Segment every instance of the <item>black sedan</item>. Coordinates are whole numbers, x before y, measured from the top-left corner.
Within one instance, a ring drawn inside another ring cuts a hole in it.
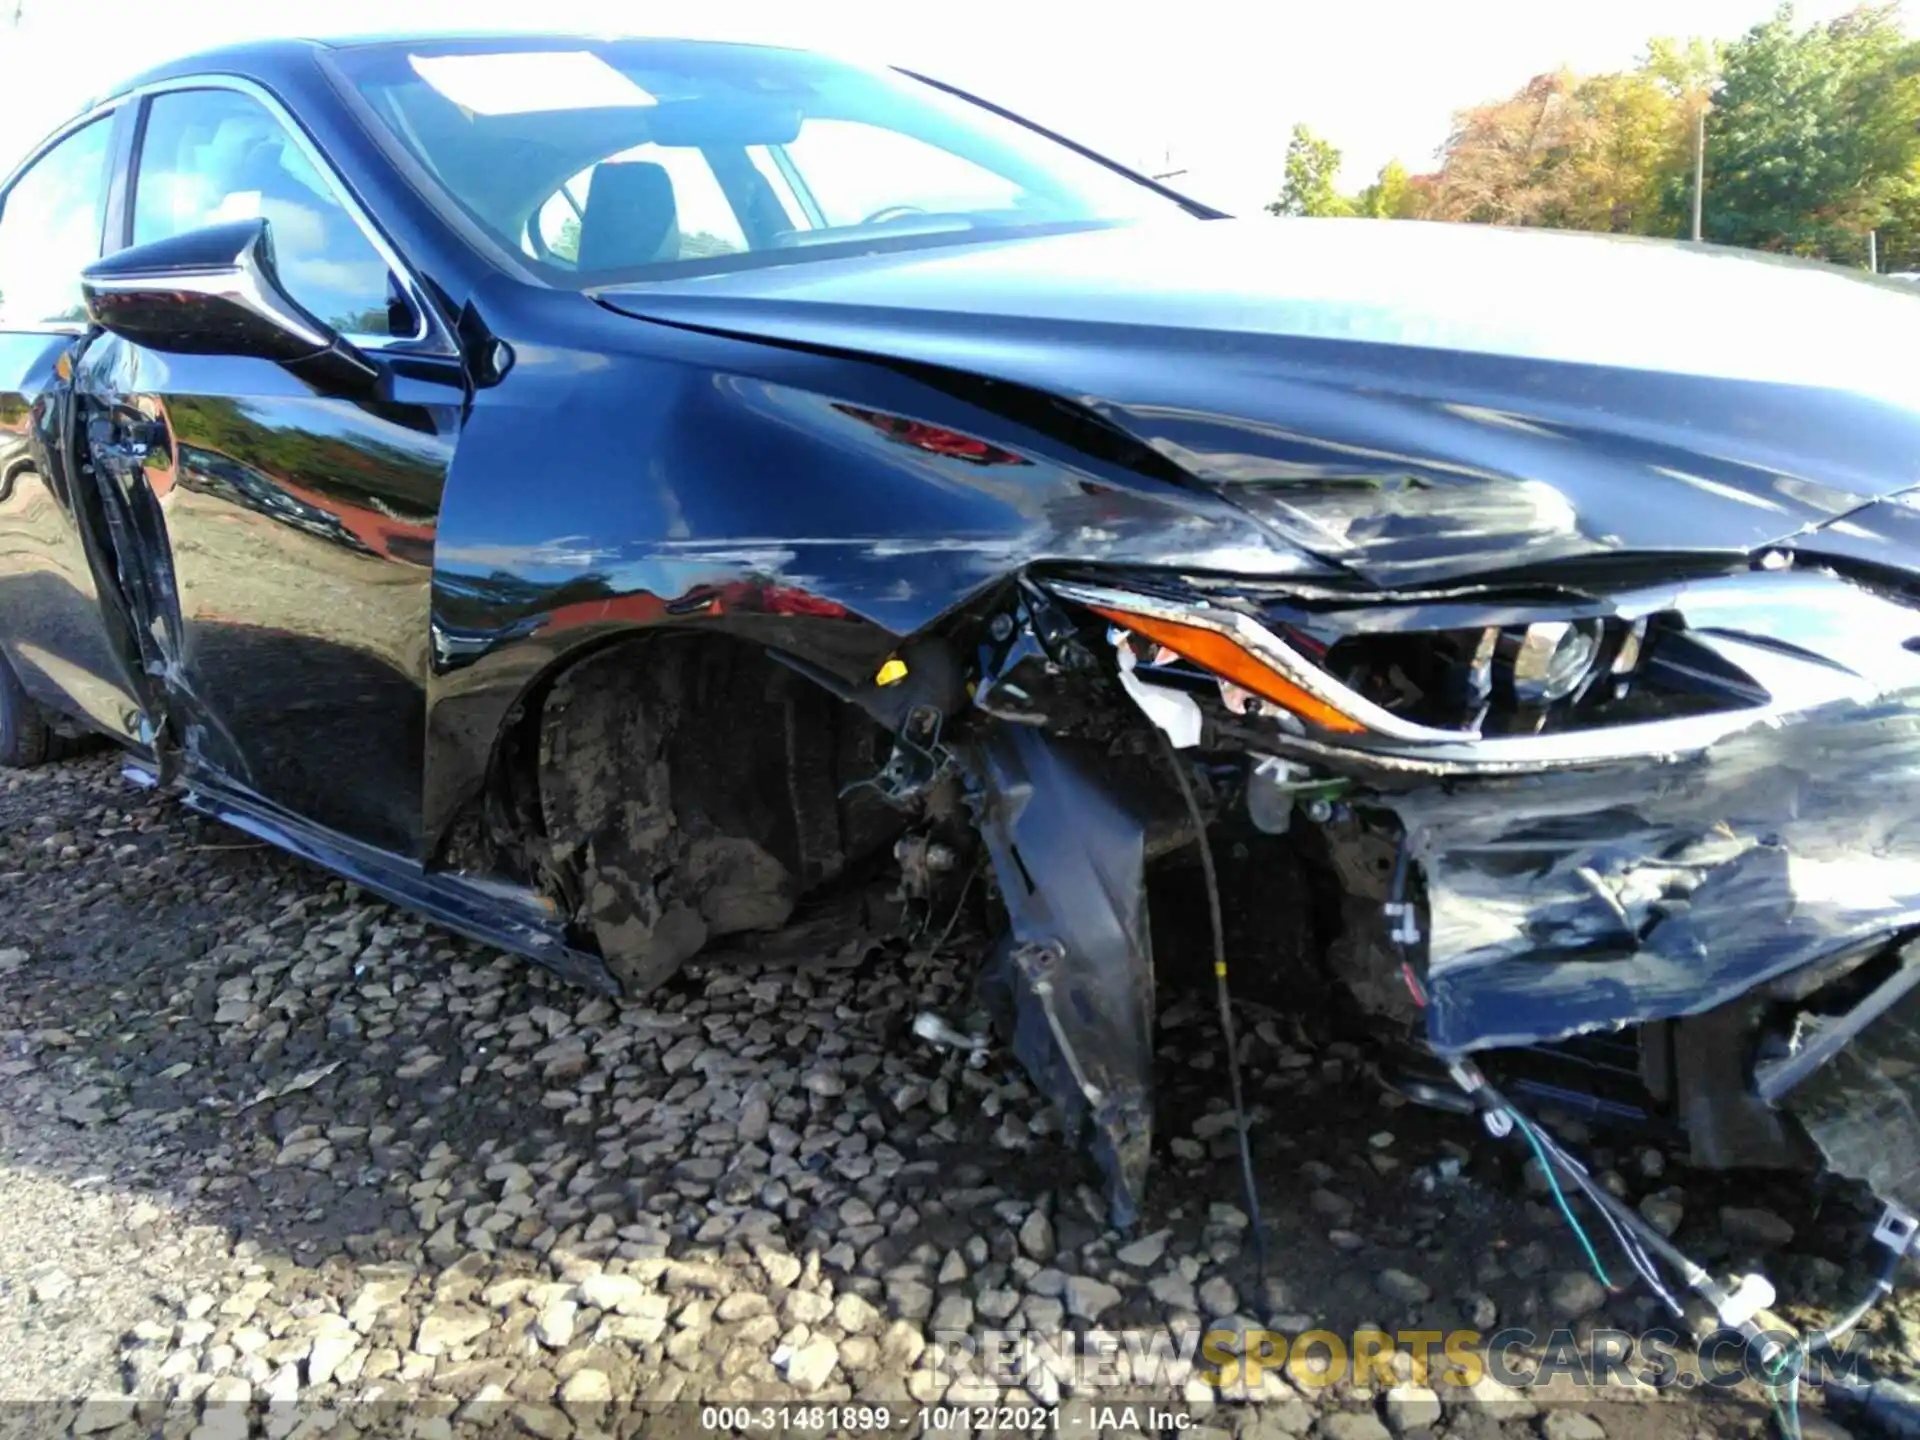
[[[641,993],[695,955],[976,939],[982,1009],[1094,1148],[1119,1222],[1134,1216],[1152,1155],[1155,954],[1248,985],[1369,1020],[1384,1073],[1418,1098],[1482,1109],[1502,1134],[1531,1096],[1640,1124],[1685,1124],[1702,1164],[1828,1165],[1920,1206],[1920,951],[1920,385],[1910,354],[1920,295],[1837,269],[1661,243],[1366,221],[1236,223],[995,107],[927,79],[783,50],[678,41],[438,39],[263,44],[163,66],[61,128],[6,181],[0,228],[0,760],[27,765],[89,731],[127,748],[131,775],[592,988]]]

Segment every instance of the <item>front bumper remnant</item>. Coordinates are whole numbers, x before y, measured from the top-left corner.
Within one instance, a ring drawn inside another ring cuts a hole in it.
[[[1884,945],[1920,919],[1920,695],[1909,694],[1860,705],[1840,703],[1732,736],[1697,756],[1639,767],[1552,774],[1403,793],[1389,802],[1405,829],[1408,856],[1425,885],[1427,1021],[1431,1043],[1443,1054],[1533,1043],[1711,1010],[1759,986],[1821,961]]]

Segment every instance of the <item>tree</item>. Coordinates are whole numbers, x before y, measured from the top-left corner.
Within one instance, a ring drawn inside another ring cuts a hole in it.
[[[1585,120],[1582,147],[1573,162],[1557,223],[1567,227],[1643,234],[1668,232],[1671,218],[1662,203],[1675,178],[1690,171],[1692,101],[1644,68],[1629,72],[1594,76],[1580,83],[1574,99]]]
[[[1495,224],[1535,225],[1556,223],[1561,201],[1558,192],[1567,163],[1581,145],[1581,115],[1572,101],[1577,81],[1569,71],[1536,76],[1511,97],[1456,113],[1433,199],[1435,218]]]
[[[1353,212],[1369,218],[1388,219],[1420,218],[1424,210],[1424,197],[1403,164],[1396,159],[1384,165],[1373,182],[1362,190],[1352,203]]]
[[[1881,273],[1920,270],[1920,162],[1887,188],[1886,216],[1878,225],[1878,262]]]
[[[1903,36],[1894,7],[1859,9],[1828,24],[1796,31],[1790,6],[1785,6],[1726,49],[1722,85],[1707,121],[1704,235],[1709,240],[1858,262],[1865,255],[1865,232],[1893,219],[1920,159],[1920,45]]]
[[[1509,98],[1457,114],[1434,188],[1431,213],[1439,218],[1501,224],[1656,234],[1668,228],[1662,203],[1671,178],[1686,162],[1687,111],[1680,90],[1644,64],[1634,71],[1579,78],[1566,70],[1536,77]]]
[[[1304,122],[1293,126],[1285,160],[1285,182],[1280,196],[1266,207],[1269,213],[1286,216],[1351,216],[1354,212],[1353,205],[1337,190],[1337,179],[1342,157],[1339,149],[1330,142],[1318,136]]]

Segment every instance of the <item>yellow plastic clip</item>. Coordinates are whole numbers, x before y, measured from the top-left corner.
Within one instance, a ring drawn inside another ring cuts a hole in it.
[[[875,676],[875,685],[882,687],[887,687],[898,683],[906,678],[909,672],[907,665],[899,658],[891,658],[882,665]]]

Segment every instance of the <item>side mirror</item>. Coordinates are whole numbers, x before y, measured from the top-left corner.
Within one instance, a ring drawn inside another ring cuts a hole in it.
[[[106,330],[142,346],[163,352],[244,356],[271,360],[325,389],[368,389],[379,376],[373,363],[284,292],[274,267],[268,221],[255,218],[210,226],[122,250],[93,262],[81,271],[81,286],[89,319]]]

